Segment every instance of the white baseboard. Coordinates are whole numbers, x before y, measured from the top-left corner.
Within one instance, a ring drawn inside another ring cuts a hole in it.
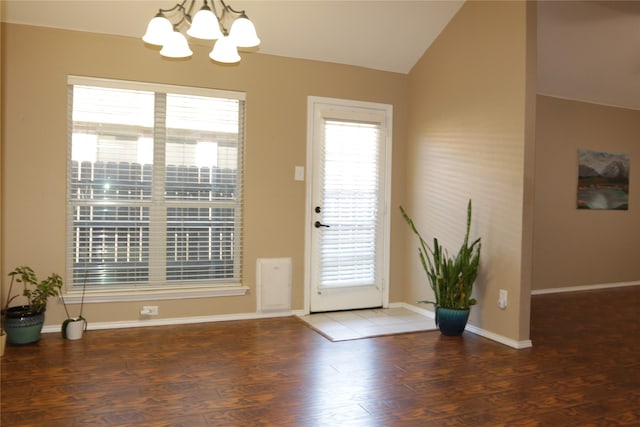
[[[481,328],[468,324],[467,325],[464,330],[484,337],[508,346],[517,349],[523,349],[532,347],[532,340],[517,341],[495,333],[487,331]],[[424,309],[416,306],[405,303],[392,303],[389,307],[403,307],[431,318],[435,318],[435,314],[433,310]]]
[[[532,347],[532,340],[527,340],[517,341],[506,337],[483,329],[470,324],[467,324],[465,331],[467,331],[484,337],[516,349],[523,349]]]
[[[220,315],[176,318],[150,319],[145,319],[109,322],[91,322],[89,318],[87,330],[93,330],[112,329],[142,327],[175,325],[242,320],[258,319],[294,316],[301,316],[305,314],[303,310],[292,310],[283,312],[243,313]],[[529,348],[532,345],[530,340],[522,341],[515,341],[503,336],[476,327],[468,324],[465,330],[517,349]],[[432,310],[425,309],[406,303],[390,303],[389,308],[402,307],[433,319],[436,316]],[[42,333],[55,333],[61,331],[61,325],[50,325],[43,328]]]
[[[146,319],[108,322],[92,322],[88,318],[87,330],[93,330],[127,328],[142,327],[176,325],[240,320],[261,319],[265,318],[286,317],[296,315],[296,311],[287,311],[285,312],[240,313],[234,314],[205,316],[176,318]],[[62,325],[52,325],[43,327],[42,332],[45,333],[60,332]]]
[[[558,293],[573,292],[591,290],[606,289],[622,287],[633,286],[640,286],[640,281],[634,281],[632,282],[622,282],[603,284],[584,285],[578,286],[565,287],[555,288],[539,289],[531,291],[531,295],[538,295]]]

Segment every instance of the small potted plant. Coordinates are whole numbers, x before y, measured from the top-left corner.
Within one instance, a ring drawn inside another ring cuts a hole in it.
[[[61,331],[63,339],[76,340],[82,338],[84,331],[86,331],[88,324],[87,320],[83,316],[84,301],[86,290],[86,274],[83,285],[82,296],[80,306],[79,317],[71,317],[64,297],[60,295],[67,317],[67,318],[62,324]]]
[[[50,274],[46,279],[38,280],[33,269],[27,266],[19,266],[8,274],[11,279],[6,303],[3,311],[4,325],[8,338],[8,342],[12,344],[27,344],[39,341],[44,319],[48,298],[58,296],[63,283],[61,276],[56,273]],[[10,303],[20,296],[26,297],[27,303],[22,305],[9,307]],[[22,284],[22,293],[12,294],[14,283]]]
[[[440,245],[437,238],[433,238],[433,247],[429,246],[417,229],[413,221],[404,209],[400,207],[403,217],[419,240],[420,245],[418,249],[421,262],[435,296],[435,301],[418,301],[422,303],[429,303],[435,305],[435,321],[441,331],[444,335],[462,335],[467,322],[471,306],[477,302],[472,296],[473,285],[477,277],[480,257],[481,239],[478,238],[469,244],[469,237],[471,222],[472,203],[469,199],[467,210],[466,232],[462,245],[455,256],[450,256],[447,250]]]

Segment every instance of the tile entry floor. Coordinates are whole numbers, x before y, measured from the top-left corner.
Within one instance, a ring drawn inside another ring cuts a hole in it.
[[[434,319],[405,308],[389,308],[385,309],[371,309],[317,313],[299,317],[314,329],[332,341],[343,341],[377,336],[437,329]]]

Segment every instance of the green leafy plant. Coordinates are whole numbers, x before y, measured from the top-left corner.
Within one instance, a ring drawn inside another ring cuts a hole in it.
[[[450,256],[447,250],[440,245],[437,238],[433,238],[433,248],[430,247],[417,229],[413,221],[401,205],[400,209],[403,217],[419,240],[420,245],[418,249],[421,262],[435,296],[435,301],[418,301],[422,303],[428,303],[433,304],[437,307],[458,309],[465,309],[476,304],[476,300],[471,296],[474,283],[477,277],[480,257],[481,239],[478,238],[469,244],[469,236],[471,223],[472,203],[470,199],[467,208],[467,214],[466,231],[463,243],[455,256]]]
[[[28,313],[37,314],[43,312],[46,308],[48,298],[58,296],[63,283],[61,276],[56,273],[50,274],[47,278],[40,281],[38,280],[34,271],[31,267],[25,266],[21,266],[16,268],[8,274],[11,279],[10,285],[4,312],[6,313],[10,303],[21,295],[27,298]],[[12,295],[14,283],[22,283],[23,289],[21,294]]]

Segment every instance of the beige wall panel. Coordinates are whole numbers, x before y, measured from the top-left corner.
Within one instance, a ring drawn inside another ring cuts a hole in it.
[[[3,223],[2,268],[7,271],[19,264],[30,264],[39,272],[65,272],[65,184],[67,140],[66,79],[69,74],[243,91],[247,93],[246,113],[247,119],[245,157],[245,211],[243,276],[245,284],[253,288],[249,296],[159,301],[152,303],[160,306],[160,317],[180,317],[255,312],[255,260],[260,257],[293,257],[293,309],[303,309],[305,183],[293,181],[294,167],[306,163],[306,102],[309,95],[361,100],[392,104],[394,109],[394,154],[392,203],[396,207],[404,190],[402,186],[405,136],[408,76],[402,74],[383,72],[355,67],[257,54],[244,54],[241,64],[229,66],[214,64],[207,58],[209,47],[197,46],[190,61],[167,61],[138,39],[5,24],[3,58],[3,142],[5,150],[3,161]],[[84,312],[91,322],[115,321],[137,319],[143,302],[90,304]],[[392,239],[391,301],[403,301],[401,258],[393,252],[402,245],[395,235]],[[46,324],[59,324],[64,318],[61,306],[54,302],[48,311]],[[399,225],[398,219],[394,218],[394,231]]]
[[[638,160],[640,156],[640,111],[598,105],[543,96],[537,96],[535,224],[532,289],[536,290],[578,286],[640,281],[640,264],[638,260],[638,243],[640,239],[640,217],[638,208],[640,203],[640,177]],[[596,210],[577,210],[577,154],[578,148],[628,154],[630,158],[629,211]]]
[[[525,2],[470,2],[466,3],[410,73],[410,88],[406,207],[428,239],[436,236],[451,251],[456,251],[463,239],[467,199],[473,199],[472,236],[482,236],[481,270],[475,293],[479,303],[472,311],[470,323],[485,330],[515,340],[528,340],[528,327],[521,329],[522,317],[529,318],[528,298],[521,307],[523,224],[523,196],[527,78],[527,11]],[[416,254],[416,242],[407,238],[407,302],[433,297]],[[500,288],[509,291],[509,306],[503,311],[496,306]]]

